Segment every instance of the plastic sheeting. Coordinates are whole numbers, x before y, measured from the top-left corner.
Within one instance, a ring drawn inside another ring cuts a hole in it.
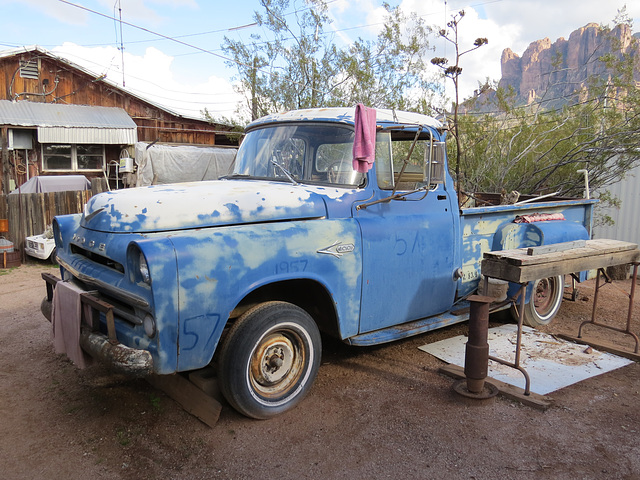
[[[145,186],[153,184],[181,183],[194,181],[215,180],[229,173],[230,166],[235,156],[237,149],[233,148],[207,147],[192,146],[152,145],[138,141],[135,145],[135,159],[137,166],[137,173],[136,186]]]
[[[91,183],[84,175],[60,175],[58,176],[39,176],[33,177],[9,194],[28,193],[38,193],[53,192],[70,191],[91,190]]]

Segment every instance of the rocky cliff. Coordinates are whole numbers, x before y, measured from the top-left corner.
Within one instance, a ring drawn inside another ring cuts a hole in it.
[[[498,85],[502,88],[514,88],[517,104],[529,104],[535,102],[548,102],[549,107],[562,103],[570,103],[576,101],[578,93],[587,88],[589,80],[595,76],[605,80],[613,73],[601,59],[605,54],[620,59],[627,55],[635,60],[634,78],[640,81],[640,48],[629,26],[622,24],[608,31],[596,24],[591,23],[571,33],[568,40],[561,38],[552,43],[550,39],[546,38],[531,43],[521,57],[508,48],[503,51],[501,61],[502,76]],[[480,96],[479,100],[490,100],[495,92],[485,91]]]

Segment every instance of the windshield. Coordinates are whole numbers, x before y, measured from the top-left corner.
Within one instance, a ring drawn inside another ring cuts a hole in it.
[[[365,175],[354,171],[352,165],[352,151],[354,135],[353,129],[345,126],[314,123],[306,123],[302,125],[291,125],[269,126],[249,132],[245,137],[237,153],[232,176],[242,176],[290,182],[317,183],[350,186],[364,186]]]

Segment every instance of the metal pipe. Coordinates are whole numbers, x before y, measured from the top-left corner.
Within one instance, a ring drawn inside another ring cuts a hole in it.
[[[600,323],[596,319],[596,310],[599,291],[601,287],[600,282],[600,275],[605,276],[607,283],[611,283],[611,281],[607,276],[603,268],[598,269],[598,273],[596,279],[596,283],[591,320],[583,321],[579,327],[578,334],[578,338],[582,338],[582,329],[585,325],[589,324],[601,327],[631,336],[634,340],[635,344],[634,353],[638,354],[640,350],[640,337],[631,331],[631,321],[635,296],[635,292],[638,270],[638,263],[634,263],[633,274],[630,291],[628,295],[629,299],[626,328],[624,329]]]
[[[589,177],[589,175],[588,170],[584,169],[580,169],[576,171],[578,172],[576,173],[580,173],[584,174],[585,190],[585,197],[586,199],[590,199]]]
[[[515,357],[515,361],[512,363],[502,359],[492,356],[487,357],[491,360],[506,366],[519,370],[523,375],[525,379],[525,384],[524,395],[530,395],[530,377],[524,368],[520,366],[520,360],[521,338],[524,315],[525,301],[526,289],[528,283],[522,284],[519,292],[520,300],[520,307],[519,311],[517,339]],[[529,301],[533,301],[533,297],[532,299]]]
[[[488,372],[489,348],[488,341],[488,328],[489,306],[494,299],[491,297],[474,295],[469,297],[470,307],[469,328],[468,341],[466,344],[464,373],[466,377],[468,391],[475,394],[482,392]]]

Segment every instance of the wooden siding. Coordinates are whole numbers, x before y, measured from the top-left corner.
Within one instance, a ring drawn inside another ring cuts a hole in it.
[[[203,120],[188,119],[168,112],[103,81],[102,77],[94,77],[64,62],[36,50],[0,59],[0,99],[87,105],[123,108],[138,126],[138,141],[207,145],[228,145],[235,144],[223,133],[215,133],[222,130],[227,131],[230,127],[219,125],[213,125]],[[37,59],[39,67],[39,79],[24,78],[20,76],[20,60],[26,61]]]

